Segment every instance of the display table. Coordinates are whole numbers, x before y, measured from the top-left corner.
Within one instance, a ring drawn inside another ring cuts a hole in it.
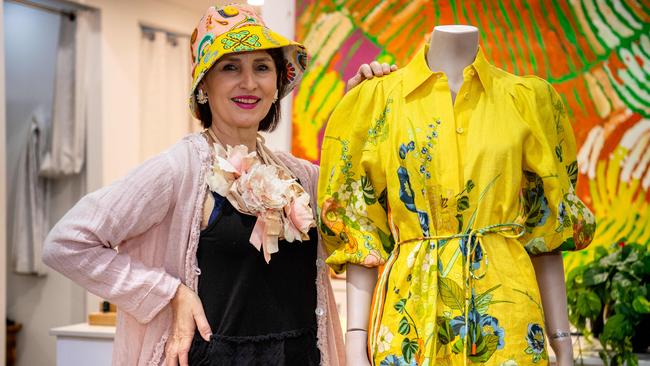
[[[56,336],[56,366],[76,366],[80,365],[111,366],[113,342],[115,331],[115,327],[111,326],[96,326],[85,323],[59,327],[50,329],[50,335]]]

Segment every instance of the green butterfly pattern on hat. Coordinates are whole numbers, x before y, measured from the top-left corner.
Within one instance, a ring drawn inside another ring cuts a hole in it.
[[[259,40],[259,36],[255,35],[251,35],[250,31],[244,30],[239,32],[232,32],[227,34],[227,38],[221,40],[225,50],[228,50],[232,48],[234,52],[250,51],[254,50],[262,46]]]

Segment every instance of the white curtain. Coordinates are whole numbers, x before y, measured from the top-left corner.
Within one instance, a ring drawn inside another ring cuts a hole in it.
[[[80,173],[85,159],[85,146],[88,98],[99,97],[98,90],[90,90],[89,81],[92,77],[90,74],[98,71],[95,67],[98,57],[91,43],[96,41],[98,36],[90,25],[92,13],[86,11],[78,11],[74,21],[65,16],[61,17],[59,40],[57,53],[54,101],[52,118],[51,143],[41,165],[41,175],[46,177],[55,178]]]
[[[46,137],[44,133],[48,123],[45,111],[38,107],[26,123],[30,125],[28,136],[25,145],[25,149],[21,151],[18,163],[18,167],[15,178],[15,198],[13,212],[9,213],[13,216],[13,225],[11,229],[12,257],[13,270],[17,273],[43,275],[47,273],[41,260],[42,252],[42,243],[49,229],[49,198],[50,186],[48,180],[39,176],[39,170],[44,152]]]
[[[11,233],[13,270],[18,273],[44,275],[45,269],[41,261],[42,245],[50,226],[49,218],[52,187],[55,179],[60,182],[80,173],[83,168],[85,157],[86,124],[89,115],[87,105],[90,98],[99,98],[99,92],[90,85],[96,86],[96,66],[99,62],[98,45],[98,29],[91,25],[93,14],[87,11],[78,11],[74,20],[65,15],[61,15],[56,61],[53,108],[51,112],[51,123],[47,123],[50,114],[42,110],[35,111],[30,119],[30,132],[19,162],[19,170],[16,176],[16,186],[15,209]]]
[[[141,40],[140,61],[141,69],[141,100],[140,157],[142,161],[168,148],[185,135],[194,130],[200,123],[191,117],[187,100],[189,94],[190,80],[189,38],[179,36],[172,36],[164,32],[143,30]]]

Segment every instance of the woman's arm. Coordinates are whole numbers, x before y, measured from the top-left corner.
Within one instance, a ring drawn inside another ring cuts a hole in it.
[[[555,353],[558,366],[566,366],[573,365],[573,354],[572,343],[570,335],[570,326],[568,318],[568,310],[563,262],[561,253],[553,252],[547,254],[531,256],[532,263],[534,267],[541,296],[546,326],[547,334],[552,348]]]
[[[43,262],[68,277],[89,291],[118,305],[120,309],[135,317],[140,323],[147,323],[169,302],[176,292],[180,280],[167,273],[164,268],[152,268],[124,253],[118,252],[117,247],[126,240],[142,234],[161,221],[171,207],[173,191],[172,167],[168,157],[161,155],[146,162],[126,177],[83,198],[58,222],[49,234],[44,243]]]

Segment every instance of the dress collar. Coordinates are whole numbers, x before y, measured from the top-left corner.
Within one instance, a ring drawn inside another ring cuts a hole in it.
[[[441,76],[443,72],[434,72],[430,70],[426,61],[426,56],[429,46],[427,44],[418,51],[414,57],[405,68],[404,75],[404,96],[407,96],[434,75]],[[464,69],[464,75],[474,70],[478,76],[481,83],[485,90],[489,90],[492,84],[492,76],[490,72],[491,65],[485,57],[481,47],[479,47],[474,62]]]

